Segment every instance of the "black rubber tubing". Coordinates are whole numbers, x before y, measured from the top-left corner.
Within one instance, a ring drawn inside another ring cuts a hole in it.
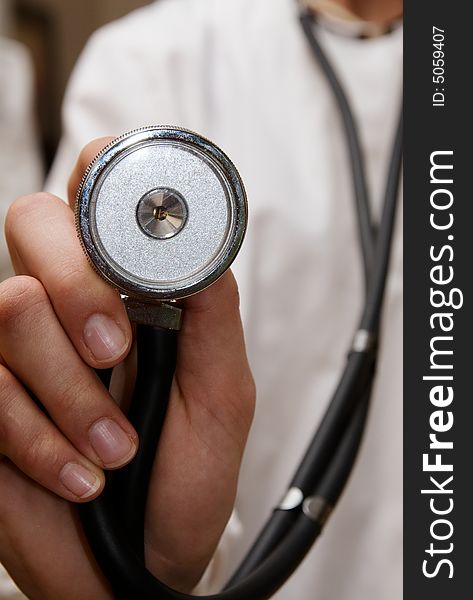
[[[368,413],[370,390],[369,388],[366,393],[364,401],[359,404],[334,455],[321,480],[313,491],[313,495],[324,499],[334,508],[349,477],[358,454]],[[223,589],[231,588],[243,580],[268,558],[273,548],[284,542],[285,537],[299,517],[301,507],[297,506],[290,510],[284,510],[276,509],[257,538],[251,549]]]
[[[161,432],[165,419],[176,362],[177,346],[177,331],[163,330],[142,325],[137,325],[136,330],[137,354],[137,369],[135,386],[128,414],[128,418],[138,432],[140,442],[137,453],[132,461],[125,467],[111,473],[114,509],[118,511],[129,532],[130,541],[144,560],[144,522],[149,483]]]
[[[369,277],[374,257],[374,244],[375,232],[369,203],[367,200],[369,196],[366,175],[364,156],[361,146],[357,125],[348,100],[340,80],[334,68],[319,43],[314,33],[313,28],[315,17],[309,10],[301,12],[300,21],[311,50],[323,72],[330,86],[343,123],[349,163],[351,170],[355,204],[357,213],[358,235],[363,263],[363,268],[366,290],[369,283]]]
[[[141,558],[129,544],[128,535],[119,520],[109,508],[102,494],[99,498],[82,506],[82,521],[87,538],[103,572],[110,582],[116,598],[126,600],[188,600],[194,597],[173,590],[157,580],[145,567]],[[320,526],[301,513],[296,522],[287,535],[283,544],[276,547],[268,559],[236,587],[216,595],[198,597],[202,600],[267,600],[285,582],[305,556],[320,532]]]

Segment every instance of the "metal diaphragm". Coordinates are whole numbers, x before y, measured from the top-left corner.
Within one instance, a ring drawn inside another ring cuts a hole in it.
[[[193,132],[173,127],[149,127],[130,132],[116,139],[101,152],[88,167],[79,189],[76,208],[77,230],[86,254],[97,271],[125,295],[144,300],[160,300],[181,298],[200,291],[215,281],[230,265],[240,248],[246,228],[247,206],[244,188],[235,166],[217,146]]]

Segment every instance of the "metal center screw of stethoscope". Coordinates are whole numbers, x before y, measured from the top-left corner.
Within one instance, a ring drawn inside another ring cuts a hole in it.
[[[188,212],[187,205],[183,197],[175,190],[163,187],[152,190],[144,195],[137,204],[137,221],[144,233],[154,238],[161,239],[171,238],[181,231],[186,222]]]

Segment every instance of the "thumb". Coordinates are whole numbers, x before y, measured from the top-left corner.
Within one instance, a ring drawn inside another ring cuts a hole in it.
[[[227,270],[223,276],[210,287],[196,295],[189,297],[183,302],[184,314],[179,340],[177,368],[176,372],[177,382],[184,397],[190,399],[198,394],[200,400],[208,404],[207,408],[223,419],[232,419],[234,432],[237,419],[244,443],[254,412],[255,388],[246,353],[243,330],[239,308],[239,295],[237,283],[231,271]]]

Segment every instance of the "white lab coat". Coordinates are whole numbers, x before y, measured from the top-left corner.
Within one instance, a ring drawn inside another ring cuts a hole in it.
[[[279,501],[338,380],[362,304],[363,285],[346,148],[331,92],[312,56],[297,21],[296,3],[290,0],[161,0],[101,29],[90,40],[72,76],[64,107],[64,137],[47,187],[64,196],[67,177],[81,147],[92,137],[117,134],[148,124],[175,124],[196,130],[219,144],[233,158],[247,186],[250,220],[245,246],[233,267],[239,283],[248,351],[258,390],[256,415],[243,463],[235,512],[201,590],[223,582],[244,552],[273,506]],[[324,533],[299,570],[275,597],[279,600],[399,600],[402,596],[402,267],[400,219],[399,215],[384,315],[383,336],[372,410],[361,455],[348,487]],[[360,128],[375,213],[379,215],[388,159],[397,120],[402,84],[402,30],[380,38],[362,41],[321,30],[320,37],[349,94]]]

